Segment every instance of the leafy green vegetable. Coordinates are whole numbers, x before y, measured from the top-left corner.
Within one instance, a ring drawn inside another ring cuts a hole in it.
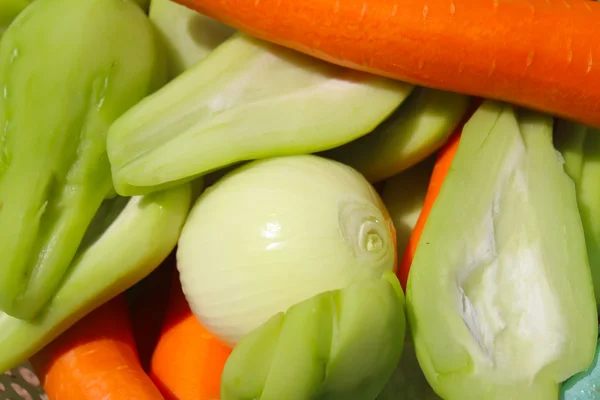
[[[149,17],[158,29],[166,46],[170,64],[170,76],[177,76],[197,63],[206,56],[234,33],[234,29],[211,18],[205,16],[195,11],[170,0],[152,0],[150,7]]]
[[[204,59],[128,111],[111,126],[108,137],[108,153],[117,192],[122,195],[140,194],[176,184],[241,161],[277,156],[317,152],[341,145],[371,131],[392,113],[410,93],[413,87],[404,83],[347,69],[238,33],[213,51]]]
[[[583,231],[573,183],[563,169],[562,158],[552,145],[553,120],[551,116],[524,110],[515,111],[512,106],[487,100],[465,126],[455,158],[423,231],[412,265],[407,288],[407,309],[418,358],[428,382],[444,400],[497,399],[547,400],[559,397],[559,383],[587,368],[593,358],[598,331],[596,308]]]
[[[555,132],[555,140],[557,148],[563,156],[565,163],[565,171],[574,181],[577,191],[577,200],[585,234],[587,251],[594,284],[596,302],[600,310],[600,130],[589,128],[585,126],[565,120],[557,120]]]
[[[319,293],[343,288],[355,282],[379,278],[383,272],[394,269],[393,226],[387,211],[376,191],[362,176],[346,165],[313,155],[299,155],[253,161],[231,172],[205,191],[196,202],[186,222],[179,241],[177,256],[182,286],[191,308],[204,326],[223,342],[232,345],[277,313]]]
[[[244,400],[248,399],[267,400],[304,400],[309,399],[338,400],[371,400],[379,393],[393,371],[401,355],[405,333],[404,298],[399,282],[393,273],[388,270],[380,280],[369,280],[351,285],[345,288],[320,294],[292,306],[287,312],[276,315],[242,339],[228,359],[222,376],[221,400]]]
[[[191,192],[189,184],[146,196],[128,199],[120,197],[105,201],[88,230],[78,254],[69,269],[63,282],[48,304],[36,318],[30,321],[21,320],[0,312],[0,370],[7,370],[26,360],[92,310],[124,291],[145,277],[161,263],[175,247],[190,206]]]
[[[131,0],[36,0],[21,13],[17,22],[11,25],[0,40],[0,87],[4,88],[4,95],[0,97],[0,124],[3,128],[0,138],[0,261],[0,309],[13,316],[26,319],[34,318],[54,293],[72,260],[91,220],[104,200],[114,196],[109,162],[106,153],[106,135],[109,125],[122,113],[158,86],[164,79],[164,70],[157,38],[146,15]]]
[[[372,132],[349,143],[326,152],[323,155],[344,163],[358,170],[371,182],[378,182],[391,177],[418,163],[439,149],[447,140],[468,110],[471,98],[467,96],[450,92],[426,88],[416,88],[405,103],[390,117]]]

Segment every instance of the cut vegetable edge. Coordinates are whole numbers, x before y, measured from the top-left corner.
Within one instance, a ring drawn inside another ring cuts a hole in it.
[[[591,278],[573,188],[551,143],[552,117],[520,111],[518,122],[511,106],[489,101],[484,103],[467,124],[457,154],[423,233],[411,271],[407,290],[408,312],[420,362],[428,379],[436,391],[449,399],[461,398],[458,393],[472,393],[470,398],[490,397],[495,389],[500,397],[522,392],[537,397],[558,391],[558,383],[584,368],[591,361],[597,330],[595,308],[591,310]],[[520,260],[538,261],[537,270],[530,270],[530,283],[545,297],[548,314],[535,309],[542,322],[533,322],[534,312],[521,304],[522,312],[529,315],[528,329],[536,331],[529,343],[515,332],[515,315],[499,300],[494,314],[494,290],[511,302],[510,289],[518,296],[526,296],[509,279],[511,251]],[[544,250],[554,253],[550,258],[538,247],[515,249],[511,237],[529,242],[532,226]],[[501,346],[513,354],[504,360],[496,349]],[[569,233],[567,245],[562,245],[556,236],[563,237],[562,229]],[[560,262],[570,265],[571,277],[561,270]],[[482,222],[467,222],[467,228],[457,228],[475,217]],[[519,352],[509,346],[521,342]],[[504,192],[498,189],[497,182],[504,182]],[[547,238],[550,229],[555,228],[554,237]],[[561,193],[549,201],[547,197],[556,192]],[[482,272],[495,269],[500,275]],[[489,289],[480,293],[484,281]],[[446,332],[443,337],[435,337],[439,331]],[[486,176],[486,171],[494,171],[495,176]],[[564,213],[557,219],[554,210]],[[481,237],[474,243],[468,237]],[[570,315],[572,309],[578,309],[574,316]],[[515,231],[513,223],[522,227]],[[428,293],[437,293],[433,299]]]

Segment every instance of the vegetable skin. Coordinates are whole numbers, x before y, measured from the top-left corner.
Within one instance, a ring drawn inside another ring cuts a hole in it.
[[[252,38],[242,33],[237,33],[197,64],[133,107],[112,125],[108,134],[107,146],[116,192],[122,195],[142,194],[177,184],[242,161],[317,152],[339,146],[371,131],[391,114],[407,97],[413,89],[411,85],[342,68],[275,45]]]
[[[131,287],[152,272],[169,254],[175,247],[191,203],[191,191],[188,184],[179,187],[142,197],[118,198],[106,202],[96,222],[88,232],[87,239],[57,292],[39,316],[30,321],[15,318],[5,314],[0,314],[0,370],[10,370],[30,357],[92,310]]]
[[[4,96],[0,96],[0,126],[4,126],[0,141],[0,277],[0,310],[18,318],[29,319],[36,317],[56,291],[73,259],[89,225],[103,201],[115,196],[106,149],[106,135],[110,124],[121,114],[162,83],[165,71],[156,35],[146,15],[130,0],[36,0],[21,13],[0,40],[0,87],[4,87]]]

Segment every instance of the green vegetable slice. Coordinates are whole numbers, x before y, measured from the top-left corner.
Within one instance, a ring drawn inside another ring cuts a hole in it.
[[[205,16],[191,9],[169,0],[151,0],[149,16],[157,28],[166,46],[170,67],[170,75],[174,77],[181,74],[207,56],[217,47],[234,33],[234,29],[211,18]]]
[[[78,254],[59,289],[41,313],[31,321],[21,320],[0,312],[0,370],[4,371],[13,368],[30,357],[92,310],[129,288],[146,276],[160,264],[175,247],[191,203],[191,190],[189,184],[168,190],[130,199],[119,197],[105,202],[88,230]]]
[[[91,220],[104,200],[114,196],[110,167],[106,153],[106,135],[110,124],[122,113],[154,89],[164,80],[164,71],[156,36],[146,15],[130,0],[37,0],[24,10],[4,34],[0,43],[0,85],[5,93],[0,98],[0,125],[3,129],[0,139],[0,264],[0,310],[16,317],[27,319],[34,318],[54,293],[72,260]]]
[[[12,22],[19,14],[22,11],[29,5],[30,1],[28,0],[0,0],[0,37]]]
[[[347,69],[238,33],[213,51],[210,55],[127,112],[112,125],[108,137],[108,151],[117,192],[122,195],[139,194],[166,187],[241,161],[277,156],[317,152],[339,146],[371,131],[391,114],[412,91],[412,85]]]
[[[465,126],[456,156],[424,229],[412,266],[407,289],[408,314],[419,361],[429,382],[437,393],[446,400],[527,399],[558,399],[560,383],[572,375],[587,368],[593,358],[598,330],[596,308],[582,225],[578,210],[574,185],[564,170],[562,158],[552,145],[553,118],[549,116],[524,110],[515,111],[512,106],[487,100]]]
[[[573,180],[577,189],[577,200],[585,234],[587,251],[594,284],[596,302],[600,310],[600,130],[591,128],[572,122],[558,119],[555,131],[555,140],[557,144],[557,149],[562,153],[565,163],[565,170]]]
[[[243,338],[229,357],[222,376],[221,400],[272,400],[278,399],[301,400],[312,399],[335,400],[366,400],[375,398],[391,375],[401,355],[405,335],[404,297],[398,281],[394,274],[388,270],[382,278],[353,284],[345,288],[320,294],[292,306],[287,312],[278,314]]]
[[[436,151],[444,144],[467,112],[471,101],[469,96],[427,88],[416,88],[406,101],[385,121],[372,132],[340,147],[327,151],[324,155],[353,167],[363,174],[371,182],[379,182],[401,172],[423,160]]]

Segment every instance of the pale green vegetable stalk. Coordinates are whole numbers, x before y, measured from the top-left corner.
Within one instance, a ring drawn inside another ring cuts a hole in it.
[[[430,385],[444,400],[545,400],[558,398],[560,383],[589,366],[594,356],[598,331],[597,312],[584,235],[573,182],[564,171],[562,157],[554,148],[552,138],[553,120],[551,116],[521,109],[493,101],[485,101],[464,127],[456,155],[425,226],[412,264],[407,287],[407,310],[419,361]]]
[[[28,0],[0,0],[0,38],[4,32],[21,11],[25,9],[29,5],[30,1]]]
[[[170,0],[151,0],[149,15],[151,21],[155,24],[165,44],[169,59],[170,73],[172,77],[177,76],[194,65],[206,56],[234,33],[234,29],[224,24]]]
[[[298,155],[250,162],[225,176],[201,195],[187,220],[179,242],[177,257],[182,286],[193,311],[206,328],[225,343],[232,345],[277,313],[316,294],[345,287],[354,282],[380,278],[383,272],[394,268],[395,250],[393,240],[393,226],[387,211],[375,189],[356,171],[340,163],[311,155]]]
[[[381,390],[401,356],[405,331],[404,298],[400,285],[394,273],[387,271],[381,279],[355,283],[345,288],[320,294],[294,305],[285,313],[279,313],[248,335],[235,347],[224,368],[221,385],[221,400],[297,400],[316,399],[339,400],[372,400]]]
[[[407,247],[410,237],[418,219],[428,190],[429,182],[435,161],[435,157],[431,157],[420,163],[385,181],[381,193],[381,197],[389,212],[396,230],[396,238],[397,252],[401,258]]]
[[[238,33],[213,51],[210,55],[130,110],[112,125],[108,137],[108,150],[116,191],[123,195],[139,194],[176,184],[241,161],[277,156],[317,152],[339,146],[371,131],[391,114],[412,91],[412,85],[347,69],[315,59],[306,55]]]
[[[557,149],[561,152],[565,161],[565,171],[574,181],[577,191],[577,200],[585,234],[587,251],[594,284],[596,302],[600,310],[600,130],[584,126],[580,124],[564,120],[558,120],[555,129],[555,141]]]
[[[21,13],[0,40],[0,84],[4,94],[0,99],[0,176],[0,309],[14,317],[32,319],[53,295],[73,257],[90,222],[103,201],[114,195],[109,162],[106,153],[106,134],[111,123],[126,110],[158,86],[164,79],[164,67],[157,38],[147,17],[132,0],[36,0]]]
[[[146,276],[160,264],[175,247],[191,203],[191,192],[189,184],[141,197],[125,198],[119,197],[106,201],[89,228],[81,247],[63,282],[42,313],[29,322],[0,313],[0,370],[4,371],[13,368],[30,357],[92,310],[132,286]]]
[[[471,97],[460,94],[420,87],[415,89],[405,103],[391,116],[372,132],[349,143],[324,153],[323,155],[344,163],[358,170],[371,182],[378,182],[391,177],[418,163],[439,149],[444,144],[466,114],[471,103]]]

